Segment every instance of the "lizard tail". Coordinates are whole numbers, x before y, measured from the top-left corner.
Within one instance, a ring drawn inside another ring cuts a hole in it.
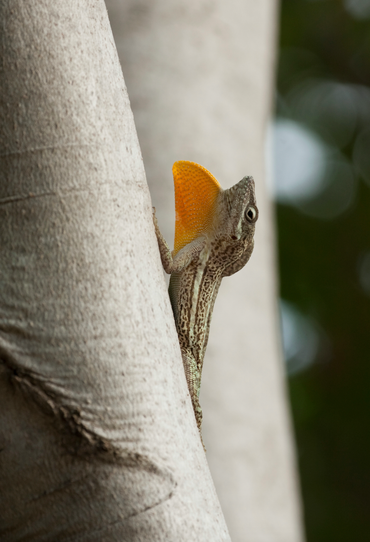
[[[182,356],[183,362],[186,378],[195,416],[196,421],[204,451],[206,451],[203,441],[201,432],[202,418],[203,418],[202,409],[199,402],[199,398],[201,378],[201,372],[198,367],[198,365],[192,353],[187,350],[182,350]]]

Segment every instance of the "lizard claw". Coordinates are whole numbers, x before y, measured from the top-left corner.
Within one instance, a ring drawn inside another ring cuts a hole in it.
[[[152,213],[153,221],[156,225],[157,220],[156,215],[156,209],[153,205],[152,209]]]
[[[153,222],[156,232],[159,228],[158,223],[156,215],[156,211],[155,207],[152,207],[152,212]]]

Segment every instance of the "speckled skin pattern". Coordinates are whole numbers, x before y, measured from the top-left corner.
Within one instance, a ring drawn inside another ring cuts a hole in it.
[[[215,301],[222,278],[234,274],[245,266],[253,252],[255,223],[258,218],[253,178],[245,177],[238,184],[227,190],[220,190],[217,198],[212,225],[198,237],[180,250],[174,257],[159,230],[155,214],[153,218],[163,266],[166,272],[171,274],[169,290],[184,366],[186,377],[198,427],[201,432],[202,414],[199,398],[203,361],[208,339],[211,318]]]

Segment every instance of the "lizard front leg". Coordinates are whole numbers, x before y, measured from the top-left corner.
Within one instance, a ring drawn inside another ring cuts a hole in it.
[[[155,213],[155,209],[153,206],[153,222],[158,243],[162,264],[165,271],[169,274],[172,272],[173,260],[172,254],[170,249],[159,228],[157,219]]]
[[[167,274],[178,273],[182,271],[198,256],[205,244],[205,240],[204,237],[199,237],[185,246],[174,255],[171,251],[159,228],[155,212],[155,208],[153,208],[153,220],[163,267]]]

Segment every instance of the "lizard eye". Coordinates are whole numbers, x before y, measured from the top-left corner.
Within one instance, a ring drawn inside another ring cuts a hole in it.
[[[255,219],[257,215],[257,212],[255,208],[251,206],[250,206],[246,209],[245,214],[245,218],[246,218],[248,222],[253,222]]]

